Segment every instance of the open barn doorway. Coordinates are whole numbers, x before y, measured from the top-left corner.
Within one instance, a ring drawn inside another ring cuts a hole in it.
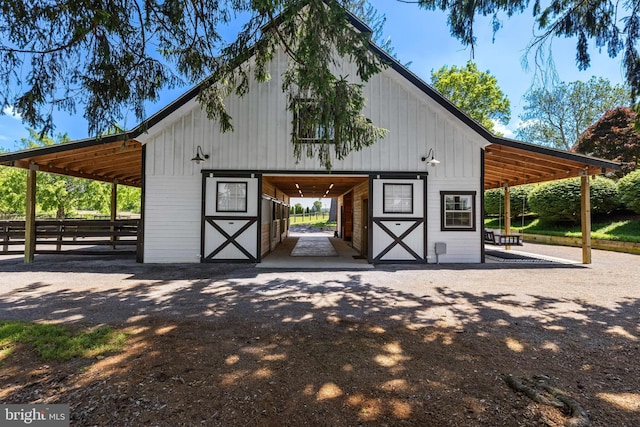
[[[262,232],[263,238],[261,267],[298,266],[310,268],[328,268],[359,264],[369,264],[360,257],[360,249],[354,246],[353,233],[354,215],[353,196],[355,192],[368,191],[369,177],[360,175],[339,176],[335,175],[263,175],[263,199]],[[281,202],[287,209],[287,216],[285,222],[273,217],[271,207]],[[285,228],[284,239],[274,242],[264,238],[264,236],[274,236],[273,230],[277,227],[276,235]]]

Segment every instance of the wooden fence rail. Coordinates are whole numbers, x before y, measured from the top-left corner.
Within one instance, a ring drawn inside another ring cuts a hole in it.
[[[80,249],[74,249],[73,254],[102,254],[111,253],[115,254],[130,253],[135,253],[138,237],[139,220],[36,220],[36,240],[35,253],[39,254],[52,253],[58,253],[70,247],[85,247]],[[24,254],[25,234],[25,221],[0,221],[0,254]]]

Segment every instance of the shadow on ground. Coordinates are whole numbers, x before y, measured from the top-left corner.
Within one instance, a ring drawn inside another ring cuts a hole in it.
[[[243,266],[209,267],[197,270],[179,266],[110,265],[107,261],[87,272],[85,288],[63,284],[65,275],[56,275],[57,285],[46,279],[0,294],[2,318],[89,324],[111,323],[131,331],[129,347],[122,353],[102,359],[47,364],[30,359],[27,348],[2,360],[2,403],[71,403],[73,422],[79,425],[293,425],[405,425],[472,426],[561,425],[571,417],[549,406],[538,404],[508,388],[503,378],[507,373],[526,378],[541,376],[582,404],[595,427],[640,425],[639,300],[628,298],[609,308],[567,298],[505,292],[462,291],[439,285],[418,295],[368,281],[366,274],[341,275],[319,279],[302,271],[293,279]],[[120,277],[112,287],[92,288],[91,279],[103,280],[110,275]],[[118,280],[141,282],[132,286],[118,286]],[[51,265],[41,271],[57,271]]]

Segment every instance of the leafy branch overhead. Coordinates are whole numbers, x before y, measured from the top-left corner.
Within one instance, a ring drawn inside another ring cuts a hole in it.
[[[251,77],[262,81],[269,80],[268,65],[279,48],[291,58],[290,65],[283,77],[283,91],[316,99],[319,106],[341,112],[350,111],[360,124],[336,135],[344,139],[336,144],[336,158],[342,158],[349,150],[370,144],[384,132],[360,116],[364,101],[359,85],[337,77],[331,71],[342,57],[350,60],[356,65],[358,81],[364,82],[380,70],[381,65],[368,50],[369,34],[358,31],[350,24],[340,2],[319,0],[272,0],[220,2],[216,0],[146,0],[106,0],[94,3],[77,0],[62,2],[41,0],[34,2],[3,2],[0,8],[0,29],[3,39],[0,49],[0,95],[3,106],[14,106],[26,123],[47,133],[54,128],[52,110],[56,108],[73,113],[81,107],[92,135],[99,135],[114,123],[122,123],[128,112],[133,112],[138,122],[145,120],[145,103],[157,100],[161,89],[203,82],[199,100],[211,118],[217,119],[223,132],[233,130],[232,118],[225,108],[225,98],[232,93],[243,95],[247,93]],[[230,42],[225,39],[225,31],[238,22],[246,22]],[[335,126],[331,114],[317,115],[319,127]],[[318,150],[328,168],[331,164],[325,148]]]
[[[114,123],[125,123],[128,114],[134,113],[137,122],[145,120],[145,104],[158,100],[161,90],[204,82],[200,100],[210,117],[218,119],[223,130],[232,130],[232,118],[224,107],[224,99],[232,92],[243,96],[249,89],[249,78],[270,79],[267,65],[279,49],[291,57],[290,68],[285,72],[283,89],[293,96],[314,99],[320,109],[328,109],[330,99],[341,104],[331,108],[341,112],[349,111],[359,123],[345,133],[336,125],[328,111],[317,116],[317,129],[335,127],[340,141],[335,145],[337,158],[349,151],[369,144],[385,133],[361,116],[364,100],[358,86],[380,70],[381,64],[367,49],[370,34],[355,31],[341,7],[354,8],[365,19],[371,19],[376,40],[380,41],[384,16],[377,15],[365,0],[144,0],[103,0],[96,2],[81,0],[0,1],[0,111],[12,106],[29,126],[49,134],[54,127],[52,112],[58,109],[74,114],[81,112],[88,121],[90,135],[100,135]],[[416,3],[424,9],[438,9],[447,12],[451,34],[472,48],[476,41],[476,16],[489,16],[496,32],[500,27],[502,18],[531,9],[539,32],[529,47],[543,46],[551,37],[571,37],[576,39],[576,64],[582,70],[590,65],[590,43],[614,57],[620,56],[634,103],[640,94],[640,0],[619,3],[611,0],[551,0],[544,5],[537,0],[532,5],[529,0],[438,0],[401,0],[397,3]],[[355,63],[357,72],[343,78],[332,73],[340,56]],[[305,145],[296,148],[296,155],[315,153],[327,164],[328,147]],[[349,86],[347,98],[335,96]],[[245,24],[230,36],[240,21]]]
[[[233,130],[231,119],[224,108],[224,98],[234,91],[242,97],[248,89],[248,80],[252,74],[260,82],[270,78],[267,67],[278,49],[282,49],[289,57],[289,65],[282,77],[282,90],[289,96],[289,108],[294,115],[292,140],[296,159],[300,160],[303,154],[311,158],[316,157],[327,169],[331,169],[332,159],[330,147],[334,147],[335,159],[342,159],[352,151],[356,151],[385,136],[386,131],[376,126],[361,113],[365,105],[361,84],[349,82],[345,77],[336,77],[333,70],[340,67],[342,58],[347,58],[356,65],[358,79],[366,81],[380,70],[382,65],[368,49],[370,34],[360,32],[347,23],[345,11],[337,2],[311,1],[301,1],[286,2],[286,9],[266,8],[263,14],[267,19],[266,27],[262,21],[247,24],[241,34],[261,34],[253,43],[235,43],[223,50],[220,65],[203,85],[199,98],[202,104],[206,106],[209,116],[218,120],[222,131]],[[296,100],[314,100],[313,114],[305,114],[305,126],[312,128],[319,133],[318,138],[304,139],[297,135],[299,113]],[[331,136],[325,131],[331,129]]]

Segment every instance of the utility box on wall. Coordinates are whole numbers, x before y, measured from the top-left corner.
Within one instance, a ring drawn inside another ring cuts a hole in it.
[[[446,254],[447,250],[447,247],[445,242],[436,242],[435,245],[436,262],[439,264],[439,255],[441,255]]]

